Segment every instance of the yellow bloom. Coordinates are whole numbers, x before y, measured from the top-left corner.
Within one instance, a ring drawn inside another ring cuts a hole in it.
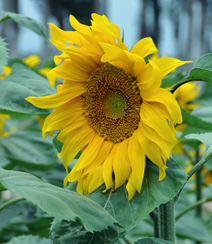
[[[121,186],[127,181],[128,200],[132,198],[137,190],[140,193],[144,175],[146,162],[146,156],[159,167],[159,181],[165,177],[166,161],[170,156],[170,151],[177,143],[174,130],[173,123],[182,123],[182,118],[180,108],[173,95],[164,89],[160,88],[162,78],[179,66],[188,63],[174,58],[165,57],[146,63],[144,59],[147,55],[158,52],[151,38],[145,38],[139,41],[129,52],[126,46],[121,40],[119,27],[109,21],[106,16],[92,14],[91,26],[82,25],[71,15],[70,22],[75,31],[64,31],[50,23],[51,41],[63,53],[55,58],[55,62],[58,66],[50,71],[47,76],[52,87],[57,77],[64,79],[63,84],[57,86],[57,94],[41,97],[29,97],[25,99],[39,108],[54,108],[54,112],[47,117],[42,128],[44,137],[47,132],[61,129],[57,139],[64,143],[59,157],[63,157],[63,163],[68,174],[63,183],[78,181],[77,192],[84,194],[90,193],[105,182],[106,190],[114,186],[114,190]],[[84,151],[73,168],[69,173],[68,166],[80,150]],[[67,47],[66,43],[71,43]]]
[[[6,65],[4,66],[3,67],[3,71],[0,75],[0,79],[2,79],[6,76],[10,74],[12,69],[10,66]]]
[[[9,135],[9,133],[4,131],[3,129],[4,127],[5,120],[10,118],[10,115],[6,114],[0,114],[0,137],[5,137]]]
[[[29,57],[25,58],[22,59],[22,60],[29,68],[33,68],[39,64],[40,64],[41,60],[40,59],[37,55],[30,55]]]
[[[198,86],[194,83],[192,82],[188,82],[190,83],[186,83],[179,87],[174,93],[175,99],[177,100],[181,107],[188,111],[191,111],[198,106],[200,105],[192,102],[194,101],[192,100],[196,99],[197,96],[200,89],[200,86]]]

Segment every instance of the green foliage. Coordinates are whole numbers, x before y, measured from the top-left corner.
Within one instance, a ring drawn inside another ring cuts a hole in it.
[[[45,183],[34,176],[26,173],[15,171],[0,169],[0,180],[3,185],[12,192],[27,199],[35,204],[36,204],[50,215],[55,217],[59,220],[73,220],[79,219],[87,231],[91,232],[96,231],[100,231],[117,222],[117,221],[102,208],[97,204],[88,198],[84,196],[74,192],[63,189],[47,183]]]
[[[0,22],[4,21],[8,19],[12,19],[14,21],[18,24],[26,28],[31,30],[40,36],[47,40],[48,40],[48,34],[46,28],[39,22],[33,19],[20,14],[12,13],[13,12],[0,11],[1,15]]]
[[[162,82],[161,86],[162,88],[166,88],[170,87],[176,83],[184,77],[184,74],[179,71],[176,71],[172,73],[167,76],[163,79],[162,78]]]
[[[34,106],[30,103],[25,100],[26,97],[31,96],[42,96],[49,95],[55,93],[55,89],[51,87],[46,79],[36,73],[26,66],[16,63],[12,67],[12,73],[8,76],[0,81],[0,109],[16,112],[27,114],[47,114],[52,111],[49,109],[40,109]]]
[[[51,233],[52,238],[56,238],[58,244],[63,243],[80,243],[74,241],[77,233],[78,239],[84,243],[92,238],[92,243],[113,243],[132,229],[145,217],[152,211],[162,203],[165,203],[173,198],[183,186],[186,181],[186,172],[182,169],[171,159],[167,164],[168,168],[166,178],[162,181],[158,182],[158,167],[154,165],[149,161],[147,165],[144,181],[140,194],[136,193],[132,200],[128,202],[127,197],[126,187],[125,185],[114,191],[109,189],[106,193],[102,193],[105,187],[103,186],[99,188],[88,196],[91,199],[99,204],[113,216],[122,227],[115,227],[107,229],[99,233],[94,233],[92,236],[90,233],[86,233],[81,223],[81,228],[80,223],[66,222],[54,223],[51,229]]]
[[[46,170],[52,168],[57,162],[57,157],[55,148],[53,146],[50,138],[44,139],[41,137],[41,133],[37,132],[17,132],[8,137],[4,137],[0,138],[0,154],[15,164],[25,168],[37,170],[38,168],[41,170]]]
[[[208,84],[212,85],[212,54],[206,54],[197,60],[194,64],[192,69],[189,74],[189,76],[184,79],[186,79],[200,81],[207,81]]]
[[[4,244],[30,244],[28,243],[33,244],[53,244],[52,240],[44,238],[40,238],[39,236],[27,235],[22,235],[24,236],[14,237],[8,242]]]
[[[190,215],[185,215],[177,221],[176,226],[177,237],[184,238],[197,241],[207,242],[212,243],[212,237],[206,225],[203,220],[199,217]]]
[[[5,41],[1,36],[0,39],[0,76],[2,71],[3,73],[3,66],[7,64],[8,54],[8,49],[6,47],[7,43]]]
[[[188,139],[196,139],[200,141],[205,145],[206,149],[208,149],[211,145],[212,147],[212,133],[204,133],[200,134],[190,134],[185,137]]]
[[[134,243],[136,244],[172,244],[172,242],[166,241],[161,239],[155,238],[142,238],[142,239],[137,241],[137,242]]]

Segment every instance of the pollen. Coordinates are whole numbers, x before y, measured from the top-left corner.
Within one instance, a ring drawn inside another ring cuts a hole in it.
[[[112,65],[107,63],[107,64],[102,65],[93,71],[87,83],[86,91],[83,95],[84,99],[85,113],[89,124],[100,137],[104,137],[105,139],[114,143],[118,143],[130,137],[138,127],[140,120],[140,107],[142,103],[142,99],[135,78],[128,74],[121,68]]]

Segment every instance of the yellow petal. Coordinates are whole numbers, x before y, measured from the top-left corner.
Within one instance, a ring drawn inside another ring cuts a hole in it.
[[[126,186],[126,187],[128,194],[128,201],[130,201],[132,199],[136,192],[136,188],[134,186],[132,182],[132,176],[131,173],[128,179],[128,182]]]
[[[138,76],[142,69],[145,65],[145,61],[139,56],[135,54],[130,53],[119,48],[120,47],[115,46],[105,43],[100,43],[101,46],[105,53],[102,57],[101,60],[103,62],[108,62],[113,65],[119,67],[123,69],[129,74],[136,78]]]
[[[129,140],[127,139],[123,141],[122,141],[114,156],[113,167],[114,172],[115,176],[115,189],[116,189],[122,185],[124,184],[128,177],[131,169],[130,167],[130,163],[128,155],[128,144]]]
[[[106,186],[106,190],[105,191],[108,189],[110,189],[113,185],[112,172],[113,174],[113,164],[114,156],[117,150],[120,145],[120,143],[116,143],[118,144],[114,144],[112,149],[110,153],[106,159],[103,165],[103,178]]]
[[[38,73],[44,76],[48,75],[46,74],[53,68],[47,67],[43,67],[45,68],[38,69]]]
[[[95,26],[96,25],[100,28],[105,32],[115,36],[119,41],[121,38],[120,34],[120,30],[118,26],[110,22],[106,16],[104,15],[102,16],[94,13],[92,14],[91,15],[93,20],[92,23]]]
[[[154,93],[154,94],[148,97],[145,97],[145,100],[149,102],[150,105],[154,107],[158,110],[163,114],[167,114],[167,112],[169,116],[166,115],[169,119],[177,123],[182,123],[182,119],[181,110],[178,103],[177,102],[172,94],[168,91],[164,89],[160,88]]]
[[[63,158],[63,163],[65,168],[66,168],[67,170],[68,166],[80,150],[85,146],[92,140],[95,135],[95,132],[91,129],[89,125],[85,124],[84,126],[80,126],[79,128],[71,132],[64,142],[64,144],[62,148],[61,155]]]
[[[145,98],[155,93],[159,88],[161,84],[162,79],[161,77],[161,73],[159,67],[156,65],[150,59],[149,62],[143,69],[137,79],[138,83],[138,86],[140,90],[141,97],[144,98]]]
[[[104,183],[103,176],[102,177],[103,171],[103,165],[101,165],[97,167],[96,166],[95,170],[94,170],[88,174],[88,181],[87,179],[88,185],[88,193],[90,193],[96,189],[98,187]]]
[[[135,130],[133,134],[129,141],[128,153],[132,170],[131,173],[131,180],[133,185],[136,190],[140,193],[144,175],[146,163],[145,155],[144,151],[141,147],[138,140],[138,130]]]
[[[90,141],[88,145],[85,149],[80,157],[72,170],[75,171],[79,171],[87,168],[93,161],[98,154],[102,144],[103,144],[104,140],[104,138],[97,135],[95,135],[95,137]]]
[[[146,102],[144,101],[143,101],[140,112],[141,119],[143,123],[150,127],[154,130],[163,138],[168,141],[172,143],[177,143],[176,137],[170,128],[168,124],[168,122],[161,113],[152,106]]]
[[[87,118],[83,115],[79,116],[78,118],[78,116],[74,117],[74,119],[67,124],[66,127],[63,127],[62,125],[60,133],[57,137],[58,140],[62,142],[65,142],[67,137],[69,137],[69,134],[73,131],[87,124]]]
[[[71,101],[65,104],[55,108],[53,112],[48,116],[47,116],[45,120],[42,129],[44,139],[45,138],[45,134],[50,131],[52,131],[64,128],[65,127],[69,124],[70,124],[76,119],[84,113],[83,100],[80,96],[79,98],[71,100]]]
[[[131,53],[135,53],[142,57],[143,58],[144,58],[150,54],[153,54],[158,52],[158,51],[154,43],[153,42],[152,38],[148,37],[144,38],[137,42],[133,48],[132,47]]]
[[[164,57],[154,60],[154,64],[155,62],[159,67],[161,71],[162,77],[163,78],[168,74],[173,71],[179,66],[183,65],[187,63],[191,63],[194,61],[183,61],[170,57]]]
[[[158,145],[155,143],[151,141],[144,136],[143,129],[140,127],[138,130],[138,139],[143,150],[148,158],[155,164],[160,168],[164,170],[166,169],[166,167],[161,157],[160,149]]]
[[[104,141],[102,144],[100,149],[97,155],[94,159],[92,163],[87,167],[86,168],[83,172],[83,176],[89,173],[97,167],[99,166],[105,161],[109,154],[113,146],[113,143],[109,141]]]
[[[82,72],[82,70],[75,66],[77,65],[70,60],[66,59],[58,66],[54,68],[48,73],[47,77],[51,76],[52,75],[54,79],[49,80],[51,86],[54,86],[55,78],[56,77],[58,77],[62,79],[73,80],[77,82],[81,82],[86,81],[89,77],[91,75],[85,72],[86,71]]]
[[[47,96],[39,97],[33,97],[31,96],[26,98],[26,102],[27,101],[31,103],[35,106],[41,108],[51,108],[59,106],[81,95],[85,92],[86,88],[84,84],[80,83],[74,83],[72,87],[68,88],[65,88],[61,90],[56,94],[51,95]]]

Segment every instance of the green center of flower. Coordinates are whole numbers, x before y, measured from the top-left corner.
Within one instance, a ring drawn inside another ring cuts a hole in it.
[[[93,71],[87,84],[86,91],[83,96],[84,98],[85,114],[90,125],[96,132],[100,136],[105,138],[105,139],[114,143],[118,143],[130,137],[138,127],[140,120],[140,107],[142,103],[142,99],[135,78],[128,74],[122,69],[107,63]]]
[[[109,91],[108,93],[103,100],[103,111],[104,111],[106,116],[110,117],[116,119],[114,118],[119,118],[123,113],[127,106],[127,104],[125,98],[123,98],[121,94],[117,93],[118,92]]]

